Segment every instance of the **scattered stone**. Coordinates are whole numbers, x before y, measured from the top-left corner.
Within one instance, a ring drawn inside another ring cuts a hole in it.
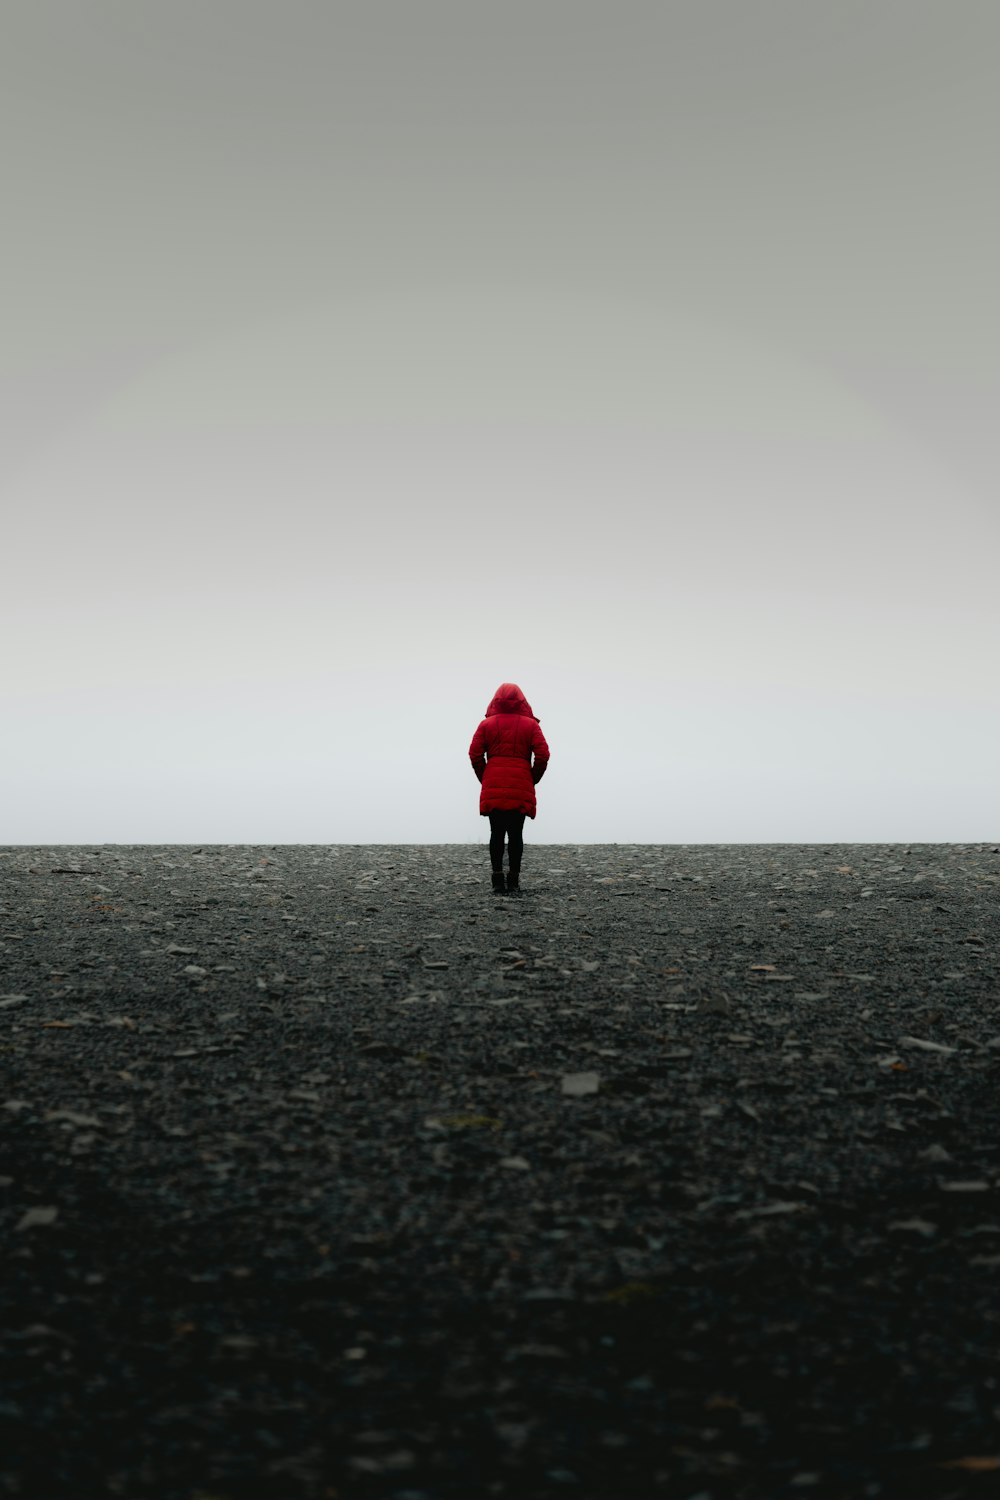
[[[928,1221],[915,1217],[908,1220],[891,1221],[887,1227],[890,1232],[897,1231],[916,1233],[928,1239],[937,1233],[938,1226]]]
[[[561,1091],[563,1095],[571,1097],[580,1097],[598,1093],[600,1085],[600,1075],[596,1072],[585,1071],[563,1075],[561,1079]]]
[[[102,1123],[98,1117],[69,1109],[61,1108],[45,1111],[44,1119],[51,1121],[63,1121],[78,1127],[85,1127],[100,1128]]]
[[[808,1206],[800,1201],[789,1200],[775,1202],[756,1207],[739,1210],[733,1216],[734,1220],[769,1217],[799,1213]]]
[[[46,1227],[51,1225],[58,1219],[59,1209],[55,1206],[38,1206],[25,1211],[14,1227],[17,1232],[25,1231],[37,1227]]]

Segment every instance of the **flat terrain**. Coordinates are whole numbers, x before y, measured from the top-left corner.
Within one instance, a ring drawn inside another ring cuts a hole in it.
[[[1000,1479],[1000,851],[980,845],[527,846],[521,899],[491,895],[486,850],[478,846],[22,847],[0,850],[0,1494],[60,1500],[543,1500],[770,1500],[994,1496]]]

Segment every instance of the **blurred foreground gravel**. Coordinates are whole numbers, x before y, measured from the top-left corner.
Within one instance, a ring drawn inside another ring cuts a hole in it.
[[[491,895],[486,850],[478,846],[54,847],[0,850],[0,1496],[140,1500],[556,1500],[994,1496],[1000,1488],[1000,851],[985,845],[558,846],[527,844],[521,900]]]

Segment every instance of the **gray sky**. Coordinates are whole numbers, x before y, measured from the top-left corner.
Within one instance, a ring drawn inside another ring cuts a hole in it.
[[[2,842],[474,841],[485,837],[467,745],[497,684],[520,682],[554,750],[529,837],[537,842],[973,840],[1000,836],[997,576],[1000,214],[996,190],[1000,10],[993,0],[759,0],[308,3],[294,0],[14,0],[0,21],[0,171],[3,190],[0,369],[4,678]]]

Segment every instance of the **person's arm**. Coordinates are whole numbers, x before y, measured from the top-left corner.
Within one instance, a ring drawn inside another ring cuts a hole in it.
[[[481,722],[475,733],[469,749],[469,755],[473,770],[478,780],[482,783],[486,760],[486,749],[484,723]]]
[[[537,785],[544,774],[550,757],[549,747],[539,726],[536,722],[532,734],[532,750],[534,758],[532,769],[532,782]]]

